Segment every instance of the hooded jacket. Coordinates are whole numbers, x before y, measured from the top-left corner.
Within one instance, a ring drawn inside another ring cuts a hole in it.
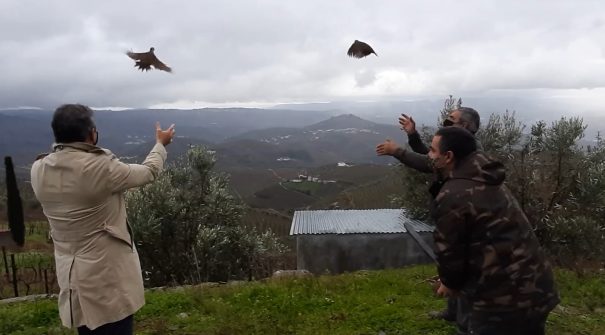
[[[441,181],[434,184],[431,188],[433,198],[431,211],[437,227],[434,232],[435,250],[438,261],[438,270],[442,283],[448,288],[461,291],[471,302],[474,311],[499,311],[526,310],[542,314],[552,310],[559,302],[551,267],[525,215],[515,199],[504,183],[505,171],[503,164],[488,158],[484,153],[476,151],[458,163],[456,167]]]

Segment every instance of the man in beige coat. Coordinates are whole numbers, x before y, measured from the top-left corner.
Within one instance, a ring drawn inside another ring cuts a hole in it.
[[[144,185],[154,181],[162,170],[167,153],[164,147],[172,141],[174,134],[174,124],[165,131],[156,123],[156,144],[142,164],[125,164],[108,150],[97,147],[98,133],[92,117],[94,112],[86,106],[69,104],[58,107],[54,114],[52,124],[55,141],[52,153],[38,157],[31,169],[31,185],[49,221],[54,244],[57,278],[60,289],[59,300],[59,313],[64,326],[78,328],[78,334],[132,334],[132,315],[144,305],[144,295],[142,273],[131,230],[128,225],[124,197],[124,192],[128,189]]]

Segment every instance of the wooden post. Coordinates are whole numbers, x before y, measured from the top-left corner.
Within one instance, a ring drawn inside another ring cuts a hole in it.
[[[5,272],[6,280],[10,283],[9,270],[8,262],[6,254],[6,249],[3,245],[2,249],[3,259],[5,267]]]
[[[44,269],[43,274],[44,272],[44,276],[45,290],[46,294],[49,295],[50,293],[50,292],[48,284],[48,280],[47,269]]]
[[[18,288],[17,275],[17,269],[15,259],[15,255],[13,254],[11,254],[11,258],[12,276],[13,281],[12,279],[14,291],[15,298],[19,296]]]

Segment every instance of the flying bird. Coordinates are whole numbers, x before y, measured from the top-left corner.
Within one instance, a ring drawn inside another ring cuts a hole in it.
[[[155,56],[154,51],[154,47],[151,47],[148,52],[140,53],[136,53],[131,51],[127,51],[126,54],[132,59],[136,61],[134,66],[139,68],[142,71],[149,71],[152,65],[155,69],[162,70],[168,72],[172,72],[172,69],[163,63]]]
[[[349,57],[361,58],[365,57],[373,53],[377,56],[377,55],[370,45],[366,43],[361,41],[355,40],[354,42],[349,49],[347,53]]]

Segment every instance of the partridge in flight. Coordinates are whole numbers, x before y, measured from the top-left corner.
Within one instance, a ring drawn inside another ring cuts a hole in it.
[[[135,60],[135,67],[137,67],[142,71],[149,71],[152,65],[155,69],[162,70],[168,72],[172,72],[172,69],[166,65],[157,58],[154,53],[154,49],[152,46],[148,52],[140,53],[136,53],[131,51],[125,52],[131,59]]]
[[[365,57],[373,53],[377,56],[377,55],[370,45],[366,43],[361,41],[355,40],[354,42],[349,49],[347,53],[349,57],[361,58]]]

